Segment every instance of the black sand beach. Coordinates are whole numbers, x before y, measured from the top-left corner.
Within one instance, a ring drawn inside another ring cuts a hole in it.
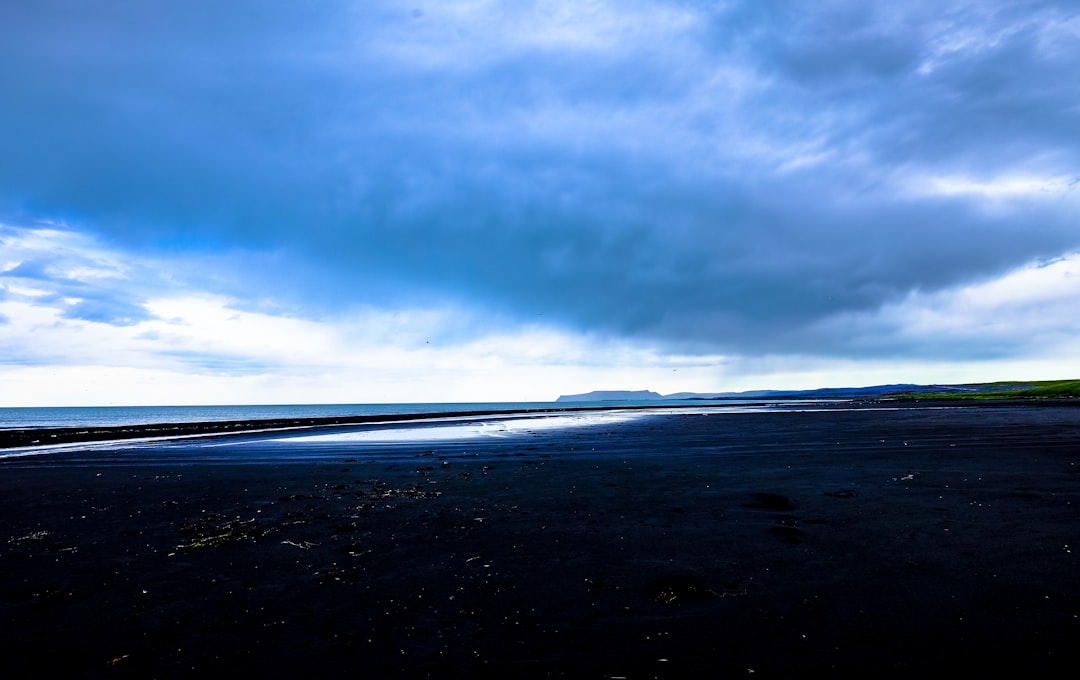
[[[295,445],[288,459],[254,441],[235,460],[207,459],[199,442],[6,459],[0,462],[0,673],[5,677],[178,677],[241,672],[272,677],[554,677],[619,678],[868,676],[913,677],[940,670],[1049,677],[1065,675],[1080,659],[1080,407],[1067,404],[982,404],[944,407],[913,404],[897,409],[854,407],[821,411],[649,416],[630,423],[542,432],[528,438],[386,444]]]

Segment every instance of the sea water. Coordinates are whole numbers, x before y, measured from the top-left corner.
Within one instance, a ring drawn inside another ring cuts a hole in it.
[[[0,448],[0,464],[20,464],[30,458],[48,464],[82,465],[106,460],[114,464],[219,462],[308,461],[342,455],[357,456],[359,451],[393,457],[387,447],[425,443],[467,447],[461,450],[467,453],[482,440],[492,446],[496,440],[537,438],[548,432],[592,426],[609,426],[670,412],[707,414],[768,410],[776,405],[749,400],[653,400],[645,401],[441,403],[335,405],[0,408],[0,430],[21,428],[133,426],[170,423],[376,416],[376,421],[329,429],[283,428],[243,431],[244,436],[224,437],[219,433],[156,436]],[[377,416],[407,416],[384,421]]]
[[[130,426],[150,424],[304,418],[324,418],[379,415],[461,413],[481,414],[507,410],[529,410],[552,411],[585,408],[606,408],[652,406],[688,406],[696,404],[733,405],[752,402],[727,401],[717,402],[690,400],[648,400],[644,401],[439,403],[255,405],[173,406],[33,407],[0,407],[0,429]]]

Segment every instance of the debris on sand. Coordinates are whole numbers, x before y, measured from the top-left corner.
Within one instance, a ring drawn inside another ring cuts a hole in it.
[[[257,525],[255,519],[244,520],[239,517],[228,519],[224,516],[216,513],[210,513],[192,522],[181,522],[177,524],[179,532],[191,538],[188,542],[176,545],[178,550],[192,550],[219,547],[226,544],[242,541],[252,541],[268,533],[263,528]]]

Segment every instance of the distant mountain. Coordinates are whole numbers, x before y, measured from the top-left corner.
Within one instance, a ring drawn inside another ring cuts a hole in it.
[[[914,392],[955,391],[958,386],[923,386],[912,384],[892,384],[860,387],[822,388],[807,390],[760,390],[737,393],[731,393],[717,397],[687,397],[690,398],[806,398],[849,397],[871,397]]]
[[[655,392],[647,390],[627,391],[613,390],[615,391],[595,391],[583,394],[569,395],[563,395],[558,397],[557,402],[602,401],[637,401],[658,400],[666,398]]]
[[[823,388],[808,390],[759,390],[735,393],[709,394],[679,393],[679,396],[668,394],[667,399],[748,399],[817,398],[870,398],[912,394],[929,395],[962,395],[966,394],[975,395],[1002,392],[1002,383],[975,384],[924,385],[914,384],[895,384],[859,387]],[[1030,385],[1015,383],[1009,385],[1007,389],[1023,389],[1033,387]]]
[[[945,385],[893,384],[861,387],[822,388],[807,390],[757,390],[741,392],[713,393],[692,393],[686,392],[669,395],[665,399],[704,399],[708,400],[737,399],[827,398],[870,398],[904,394],[976,394],[1001,390],[1000,384],[967,384]]]
[[[1033,397],[1040,389],[1044,392],[1064,389],[1061,385],[1068,385],[1068,394],[1075,394],[1080,388],[1076,381],[1033,381],[1029,383],[1013,382],[981,383],[935,385],[895,384],[859,387],[823,388],[808,390],[758,390],[739,392],[721,392],[707,393],[681,392],[665,395],[646,390],[632,391],[595,391],[584,394],[559,396],[558,402],[588,401],[705,400],[748,399],[802,399],[825,398],[873,398],[897,395],[917,395],[929,397],[935,395],[955,397],[989,395],[1007,396],[1011,394],[1021,395],[1021,391],[1029,391]]]

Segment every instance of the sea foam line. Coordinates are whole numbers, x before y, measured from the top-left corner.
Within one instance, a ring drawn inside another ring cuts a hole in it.
[[[345,442],[370,443],[411,442],[487,438],[501,438],[534,434],[538,430],[564,429],[594,425],[623,423],[649,415],[655,415],[658,411],[646,410],[625,411],[614,410],[570,415],[532,415],[501,418],[468,423],[438,424],[423,426],[390,427],[381,429],[306,435],[277,438],[270,441],[285,443],[341,443]]]

